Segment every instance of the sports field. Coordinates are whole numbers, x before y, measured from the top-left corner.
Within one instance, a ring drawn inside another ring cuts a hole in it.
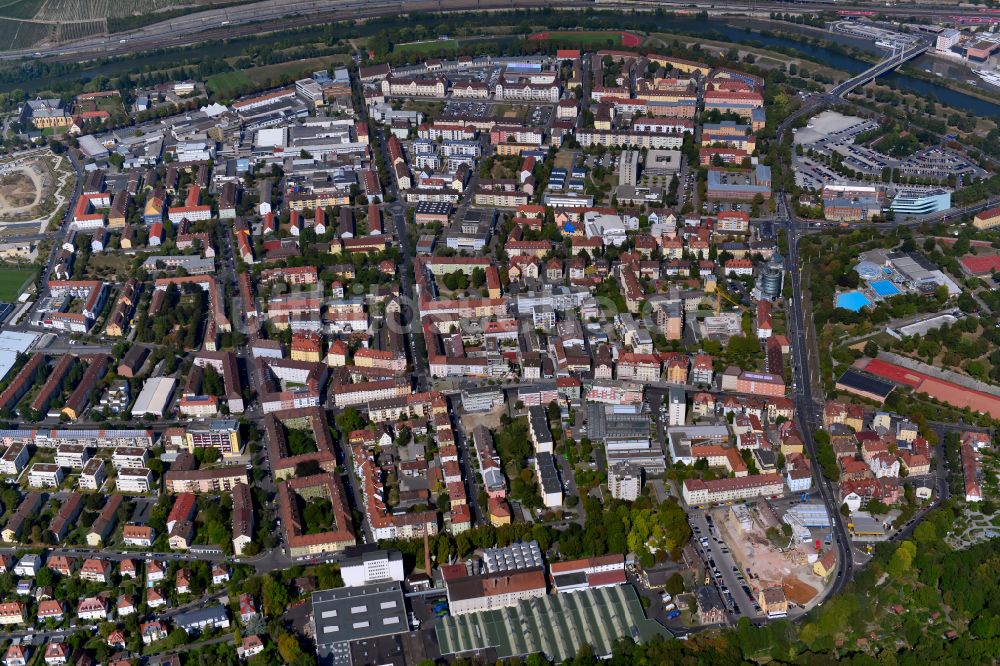
[[[238,95],[245,86],[251,86],[253,82],[248,75],[241,71],[232,71],[211,75],[206,81],[206,87],[210,92],[219,97],[226,98],[230,98]]]
[[[393,46],[392,52],[397,54],[401,53],[411,55],[417,55],[427,57],[449,55],[454,54],[458,47],[458,42],[452,39],[445,40],[434,40],[399,44]]]
[[[547,41],[562,45],[596,46],[635,47],[639,46],[642,38],[632,33],[616,31],[545,31],[530,35],[528,39],[534,41]]]
[[[28,268],[21,268],[5,266],[0,266],[0,302],[15,302],[17,298],[22,292],[23,288],[29,280],[34,279],[36,275],[36,270]]]

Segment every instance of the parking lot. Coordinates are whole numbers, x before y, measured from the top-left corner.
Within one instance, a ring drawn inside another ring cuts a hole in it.
[[[552,107],[544,104],[532,104],[471,100],[457,100],[451,99],[445,105],[439,117],[443,120],[454,120],[458,119],[475,120],[484,120],[492,118],[521,122],[534,126],[547,127],[552,119]]]
[[[711,584],[715,586],[727,608],[730,617],[735,620],[744,615],[750,618],[756,618],[760,613],[760,608],[744,573],[737,567],[730,551],[719,534],[711,517],[704,511],[689,510],[688,515],[694,535],[694,542],[699,553],[706,565],[706,569],[711,579]],[[752,571],[747,571],[746,576],[752,575]]]
[[[828,183],[838,182],[840,176],[827,166],[809,157],[799,157],[797,166],[795,173],[796,184],[803,188],[812,188],[818,190]]]
[[[484,119],[492,117],[492,102],[461,101],[448,101],[445,105],[440,116],[442,120],[461,118],[474,119]]]
[[[702,204],[703,212],[709,214],[716,215],[721,212],[738,211],[750,213],[752,209],[752,204],[747,203],[725,202],[705,202]]]
[[[806,154],[794,158],[797,184],[802,187],[820,189],[826,184],[843,181],[844,177],[815,158],[808,157],[809,151],[828,157],[836,154],[846,168],[881,179],[886,168],[896,171],[901,175],[942,180],[956,175],[959,179],[987,177],[988,173],[963,154],[944,146],[926,146],[906,157],[893,157],[880,151],[877,138],[866,144],[855,143],[860,135],[879,129],[880,125],[876,120],[858,118],[830,111],[826,111],[812,118],[806,127],[796,130],[795,143],[805,149]]]
[[[597,167],[602,167],[606,169],[612,169],[618,166],[619,160],[619,156],[608,153],[602,157],[596,156],[588,156],[585,161],[585,165],[589,170]]]
[[[493,88],[499,80],[503,70],[501,66],[490,66],[488,67],[479,67],[473,70],[456,70],[448,73],[448,78],[457,86],[467,82],[481,82]]]

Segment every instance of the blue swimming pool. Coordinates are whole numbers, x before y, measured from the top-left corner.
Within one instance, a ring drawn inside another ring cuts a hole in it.
[[[884,298],[897,295],[901,293],[899,288],[895,284],[888,280],[872,281],[870,285],[877,295]]]
[[[838,294],[835,301],[837,307],[844,308],[856,312],[860,311],[867,306],[871,306],[872,302],[860,291],[851,291]]]

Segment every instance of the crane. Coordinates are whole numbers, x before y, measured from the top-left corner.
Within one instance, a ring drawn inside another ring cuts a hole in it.
[[[717,286],[716,291],[717,297],[716,302],[715,315],[719,316],[721,312],[721,307],[722,299],[724,298],[732,304],[736,306],[740,306],[740,303],[727,293],[721,286]]]

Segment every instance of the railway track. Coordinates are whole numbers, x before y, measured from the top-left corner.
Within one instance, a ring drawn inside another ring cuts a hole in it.
[[[44,58],[50,62],[70,62],[131,54],[137,51],[185,46],[212,40],[244,37],[344,20],[360,20],[419,12],[448,12],[489,11],[534,8],[567,9],[595,8],[609,10],[643,11],[666,10],[680,13],[743,14],[765,15],[773,10],[800,13],[827,11],[840,6],[825,2],[775,2],[756,4],[729,2],[673,2],[658,0],[400,0],[364,2],[354,0],[333,3],[329,0],[290,0],[286,2],[270,1],[240,7],[210,10],[157,23],[136,31],[89,39],[40,50],[0,53],[1,60],[15,60],[34,57]],[[908,17],[948,18],[956,13],[956,7],[897,5],[877,8],[880,13]]]
[[[251,19],[219,19],[227,14],[207,18],[200,13],[151,25],[139,31],[117,34],[77,44],[67,44],[40,51],[0,54],[0,59],[11,60],[43,56],[47,62],[76,62],[89,59],[126,55],[138,51],[186,46],[213,40],[238,38],[347,20],[361,20],[419,12],[442,12],[491,11],[550,7],[572,9],[594,7],[593,3],[583,0],[451,0],[404,2],[394,0],[387,2],[340,2],[333,9],[330,2],[295,3],[255,13]],[[205,28],[206,24],[213,24],[217,22],[217,27]],[[235,16],[230,8],[228,16]]]

